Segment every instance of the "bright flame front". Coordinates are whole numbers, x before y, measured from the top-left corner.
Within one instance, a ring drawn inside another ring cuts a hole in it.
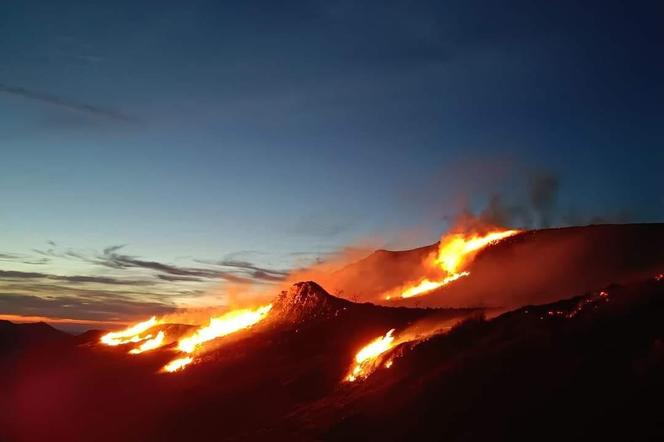
[[[439,281],[432,281],[428,279],[425,279],[420,283],[405,290],[401,294],[401,298],[408,298],[420,295],[428,292],[448,284],[461,278],[470,275],[470,272],[464,271],[464,272],[452,274]]]
[[[204,343],[248,328],[263,320],[270,312],[272,305],[268,304],[254,309],[242,309],[229,312],[221,316],[211,318],[206,326],[200,327],[192,334],[179,340],[176,350],[188,355],[173,360],[163,367],[162,371],[171,373],[182,370],[196,359],[196,355]],[[154,335],[146,332],[153,327],[163,322],[155,317],[148,320],[134,325],[124,330],[107,333],[100,338],[100,342],[105,345],[114,346],[131,343],[140,344],[131,349],[128,353],[136,355],[162,347],[173,340],[166,341],[166,334],[163,330]]]
[[[163,367],[163,371],[171,373],[182,370],[189,364],[193,361],[193,357],[184,357],[177,359],[173,360]]]
[[[354,364],[346,378],[346,381],[353,382],[360,378],[366,378],[375,370],[377,361],[379,356],[391,349],[396,345],[393,334],[396,329],[390,329],[384,336],[380,336],[364,347],[357,353],[354,359]],[[387,362],[386,367],[392,366],[391,361]]]
[[[143,333],[159,323],[155,316],[146,321],[137,324],[124,330],[108,333],[100,338],[100,342],[106,345],[113,346],[130,343],[137,343],[152,338],[152,335],[148,335],[142,336]]]
[[[164,342],[165,337],[165,333],[163,331],[159,331],[159,333],[153,338],[145,341],[138,347],[133,349],[128,353],[133,354],[139,354],[148,351],[153,350],[162,346]]]
[[[407,288],[401,292],[400,298],[409,298],[421,295],[446,285],[463,277],[470,275],[470,271],[463,271],[478,251],[503,239],[521,232],[517,230],[497,230],[484,235],[456,233],[444,236],[441,240],[437,255],[432,262],[434,266],[446,273],[445,277],[439,280],[425,279],[413,286]]]
[[[251,326],[265,318],[271,309],[271,304],[252,310],[247,309],[232,311],[219,317],[212,318],[207,326],[199,329],[191,336],[181,339],[178,344],[178,349],[183,352],[188,353],[193,353],[197,347],[204,343],[214,339],[228,335]]]
[[[207,342],[248,328],[263,320],[270,312],[272,305],[270,304],[254,309],[247,309],[235,310],[218,317],[211,318],[208,325],[200,328],[193,334],[179,340],[177,350],[190,355],[172,361],[163,367],[163,371],[171,373],[182,370],[188,365],[194,361],[194,355],[200,350],[200,346]]]

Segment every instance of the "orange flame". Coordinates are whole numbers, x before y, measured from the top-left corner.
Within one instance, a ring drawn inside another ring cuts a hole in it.
[[[152,335],[140,336],[146,331],[159,323],[155,316],[146,321],[137,324],[124,330],[108,333],[100,338],[100,342],[105,345],[114,346],[130,343],[137,343],[152,338]]]
[[[408,298],[420,295],[421,294],[426,293],[442,286],[446,285],[463,277],[467,276],[471,273],[464,270],[464,272],[452,274],[439,281],[432,281],[428,279],[425,279],[420,283],[405,290],[401,294],[401,298]]]
[[[154,338],[144,341],[141,345],[133,349],[128,353],[133,354],[138,354],[155,349],[161,347],[164,343],[165,334],[163,331],[159,331],[159,333]]]
[[[182,370],[189,364],[193,361],[193,357],[184,357],[177,359],[173,360],[163,367],[163,371],[170,373]]]
[[[171,373],[182,370],[189,364],[195,360],[193,356],[198,351],[201,345],[207,342],[248,328],[263,320],[267,316],[271,309],[272,305],[268,304],[254,309],[245,309],[235,310],[218,317],[211,318],[208,325],[200,328],[193,334],[179,340],[177,349],[181,352],[193,355],[173,360],[163,367],[163,371]]]
[[[400,298],[408,298],[424,294],[471,274],[467,271],[462,271],[470,262],[478,251],[503,239],[521,232],[517,230],[496,230],[483,235],[475,233],[471,234],[456,233],[448,235],[442,238],[439,247],[437,256],[433,259],[433,265],[446,273],[446,277],[440,280],[433,281],[429,279],[425,279],[413,286],[407,288],[401,292]],[[386,299],[392,299],[389,295]]]
[[[345,380],[349,382],[353,382],[358,379],[368,377],[376,368],[379,356],[391,349],[396,345],[393,335],[395,329],[391,329],[383,336],[378,337],[360,350],[356,355],[354,359],[355,363],[347,376]],[[387,369],[392,365],[391,360],[386,363]]]
[[[178,344],[178,349],[183,352],[188,353],[193,353],[197,347],[204,343],[213,339],[219,338],[249,327],[264,319],[271,309],[271,304],[253,310],[245,309],[231,311],[219,317],[211,318],[208,325],[199,329],[191,336],[181,339]]]

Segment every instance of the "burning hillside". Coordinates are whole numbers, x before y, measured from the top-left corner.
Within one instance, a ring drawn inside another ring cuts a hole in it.
[[[485,248],[495,244],[504,239],[519,233],[519,230],[493,230],[485,234],[473,233],[468,234],[460,233],[453,233],[443,236],[439,244],[437,253],[430,256],[424,264],[442,272],[441,278],[433,281],[426,278],[416,284],[401,290],[398,296],[405,299],[426,294],[445,286],[463,277],[469,276],[470,272],[465,269],[472,261],[475,255]],[[387,295],[386,299],[391,299],[392,295]]]
[[[164,347],[167,351],[176,353],[177,357],[162,367],[163,372],[172,373],[181,371],[223,342],[224,337],[236,334],[240,335],[260,326],[270,327],[307,325],[319,321],[334,321],[349,316],[401,316],[411,319],[408,324],[419,318],[432,318],[432,324],[444,323],[448,320],[469,314],[473,310],[441,310],[395,309],[368,304],[360,305],[330,295],[314,282],[301,282],[280,293],[272,304],[251,308],[231,310],[221,315],[211,317],[206,323],[196,327],[191,327],[178,335],[168,330],[173,325],[165,323],[165,320],[154,317],[121,330],[107,333],[99,336],[99,343],[106,346],[128,348],[128,354],[137,355]],[[395,318],[397,323],[403,324],[403,320]],[[429,326],[433,332],[438,329],[434,326]]]
[[[205,344],[216,339],[245,330],[265,319],[272,308],[270,304],[253,309],[243,309],[233,310],[221,315],[210,318],[207,324],[199,327],[179,338],[174,350],[186,355],[173,360],[164,366],[162,370],[171,373],[181,370],[194,361],[197,354],[201,353]],[[165,339],[166,335],[164,330],[158,330],[160,324],[164,324],[163,320],[153,317],[148,320],[132,326],[124,330],[108,333],[101,336],[99,342],[106,346],[135,345],[128,353],[137,355],[156,349],[171,343]]]
[[[535,431],[546,427],[551,438],[582,439],[591,437],[658,440],[661,436],[661,417],[644,404],[664,393],[658,374],[664,366],[662,355],[664,302],[662,226],[598,227],[515,233],[509,231],[450,237],[433,247],[398,254],[382,252],[342,271],[346,272],[393,258],[404,268],[411,262],[410,278],[393,282],[393,290],[420,284],[425,277],[435,282],[456,274],[471,273],[413,299],[481,299],[482,295],[500,297],[506,280],[516,275],[523,294],[518,308],[487,320],[480,309],[441,309],[395,306],[411,299],[386,301],[386,305],[353,302],[331,295],[314,281],[300,282],[279,293],[268,303],[213,314],[194,325],[172,324],[167,317],[153,317],[121,330],[73,337],[44,326],[22,326],[0,323],[0,407],[7,411],[0,416],[0,440],[27,442],[43,440],[98,441],[193,440],[356,440],[370,434],[381,440],[405,440],[435,436],[447,440],[520,440],[549,437]],[[535,264],[561,262],[562,253],[581,243],[581,251],[564,255],[573,263],[561,269],[548,267],[539,270],[568,278],[546,295],[568,286],[582,288],[613,273],[620,286],[608,283],[569,292],[550,305],[526,305],[523,301],[541,290],[543,274],[531,275]],[[612,237],[612,241],[594,243],[599,252],[588,252],[582,240],[596,241]],[[596,254],[609,249],[623,254],[614,262]],[[621,279],[641,275],[640,282],[625,282]],[[468,292],[469,287],[484,288],[481,293]],[[534,266],[514,270],[528,261]]]
[[[321,278],[329,289],[363,301],[406,306],[515,308],[525,304],[552,302],[571,293],[580,293],[615,282],[628,282],[638,280],[660,272],[664,245],[664,224],[633,224],[629,225],[605,225],[526,231],[509,234],[504,238],[489,242],[468,254],[453,253],[450,260],[444,259],[446,244],[454,244],[451,250],[463,249],[464,244],[472,244],[472,232],[445,234],[440,242],[426,247],[405,251],[378,251],[363,259]],[[445,272],[437,262],[456,264],[458,256],[465,256],[458,268]],[[418,287],[423,288],[418,296],[409,296],[418,292]],[[404,290],[409,297],[403,298]]]

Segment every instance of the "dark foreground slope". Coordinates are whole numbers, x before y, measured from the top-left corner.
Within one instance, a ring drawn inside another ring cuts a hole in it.
[[[458,441],[516,440],[663,440],[664,422],[659,403],[664,392],[664,277],[622,286],[617,285],[549,305],[524,307],[491,320],[468,319],[450,332],[416,344],[402,344],[391,368],[381,368],[366,380],[350,384],[342,382],[357,349],[392,326],[401,329],[419,320],[446,320],[468,316],[469,312],[382,308],[366,304],[356,304],[330,296],[314,283],[299,283],[274,300],[274,316],[251,331],[217,341],[203,362],[175,375],[157,374],[158,368],[175,356],[169,348],[139,357],[127,355],[126,348],[107,348],[71,340],[29,347],[6,361],[0,379],[0,441],[22,441],[341,440],[435,440]]]
[[[431,440],[464,441],[508,440],[643,441],[664,440],[664,416],[659,405],[664,393],[664,284],[661,278],[627,286],[612,286],[602,291],[544,306],[526,307],[491,320],[471,320],[459,325],[448,334],[439,336],[408,350],[390,369],[381,370],[362,384],[349,386],[326,398],[302,408],[281,428],[275,429],[275,435],[283,435],[286,427],[294,439],[313,440],[365,440],[368,434],[374,440]]]
[[[552,302],[575,293],[580,293],[613,283],[628,283],[664,271],[664,224],[628,224],[624,225],[600,225],[528,231],[506,239],[480,252],[468,269],[472,274],[427,295],[402,301],[399,305],[414,306],[447,307],[473,306],[513,308],[528,304]],[[413,284],[426,275],[421,261],[430,253],[436,253],[437,243],[427,247],[406,251],[378,251],[366,258],[348,266],[331,275],[324,285],[333,292],[341,292],[356,299],[395,304],[382,298],[384,294],[411,281]]]

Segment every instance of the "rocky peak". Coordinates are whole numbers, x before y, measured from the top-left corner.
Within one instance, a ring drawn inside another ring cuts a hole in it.
[[[303,322],[309,320],[329,318],[334,316],[341,310],[345,309],[352,303],[343,299],[332,296],[316,283],[312,281],[294,283],[287,291],[281,292],[273,304],[273,310],[276,318],[289,322]]]

